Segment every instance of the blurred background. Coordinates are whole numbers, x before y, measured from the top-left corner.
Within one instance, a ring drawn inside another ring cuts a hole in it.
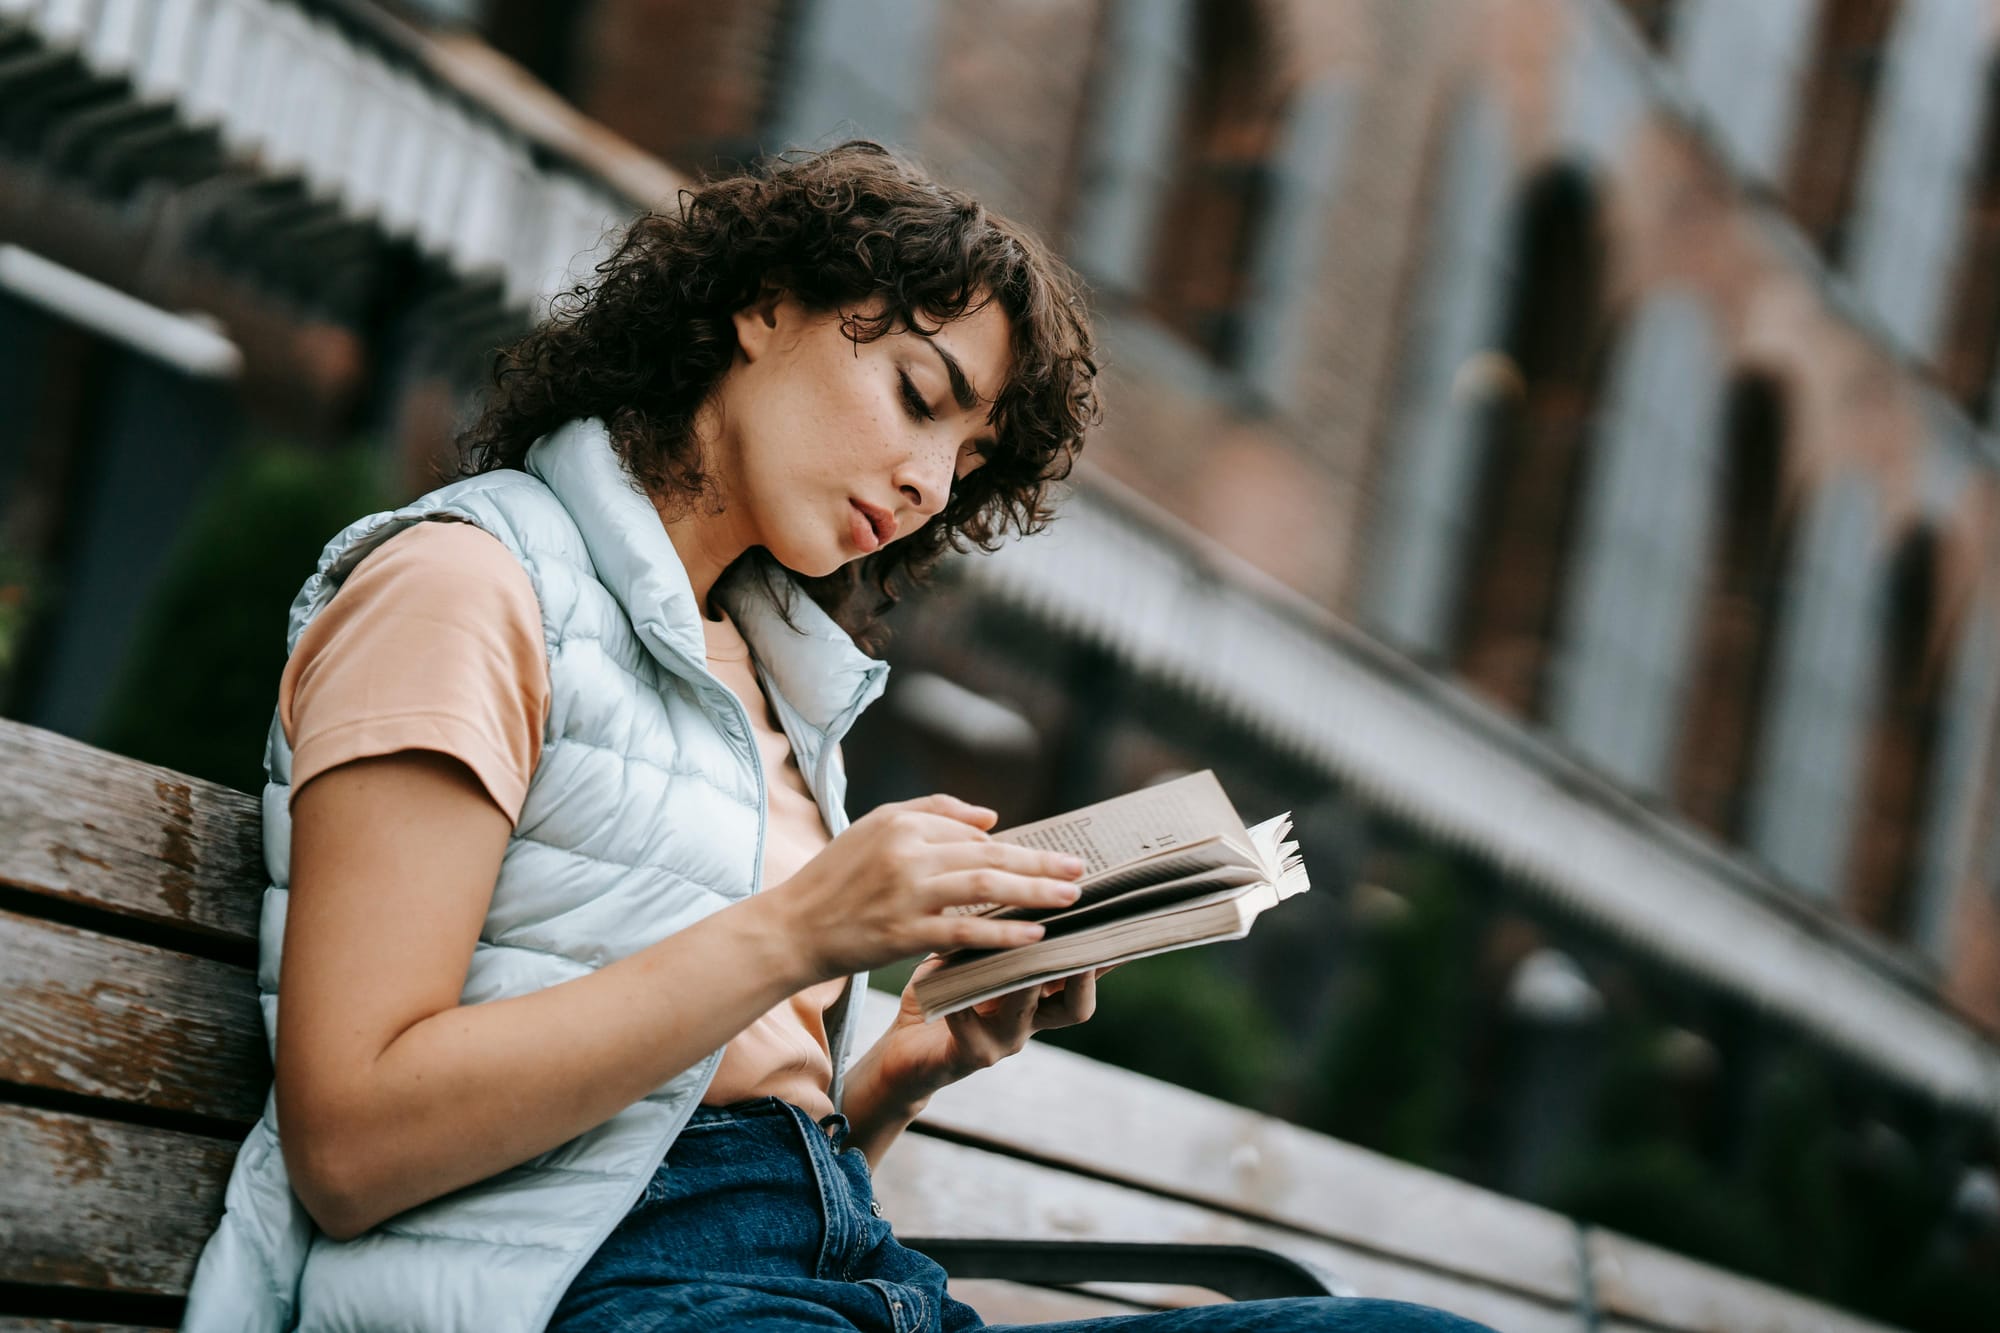
[[[2000,797],[1995,748],[2000,667],[2000,0],[0,0],[0,714],[254,790],[294,593],[345,522],[431,488],[502,341],[529,326],[636,212],[769,149],[877,137],[1051,238],[1090,282],[1107,371],[1108,416],[1050,533],[955,565],[896,615],[889,692],[848,741],[852,808],[947,789],[1020,822],[1208,766],[1251,821],[1292,809],[1314,888],[1244,941],[1126,967],[1066,1045],[1913,1330],[1992,1330],[2000,1302]]]

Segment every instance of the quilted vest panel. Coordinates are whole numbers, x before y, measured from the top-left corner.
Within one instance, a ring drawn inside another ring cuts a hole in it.
[[[743,706],[708,670],[693,589],[655,510],[618,463],[601,421],[574,421],[534,444],[523,471],[499,471],[449,484],[401,509],[359,520],[331,540],[290,611],[288,651],[368,552],[416,521],[470,521],[501,540],[527,569],[541,609],[553,697],[541,754],[504,856],[460,999],[468,1004],[528,993],[581,975],[639,950],[759,889],[766,781]],[[632,1204],[703,1094],[722,1055],[719,1049],[603,1124],[521,1165],[403,1213],[344,1243],[319,1232],[290,1189],[280,1149],[274,1096],[238,1154],[225,1195],[226,1213],[198,1263],[183,1329],[379,1333],[525,1333],[543,1328],[569,1281]],[[871,659],[761,550],[734,567],[714,592],[752,647],[758,674],[832,834],[847,826],[837,742],[886,685],[887,665]],[[267,1038],[275,1045],[277,994],[289,878],[291,750],[275,717],[267,747],[263,842],[271,883],[262,902],[258,980]],[[838,1083],[864,978],[856,977],[829,1024]],[[786,623],[753,566],[762,561],[796,628]]]

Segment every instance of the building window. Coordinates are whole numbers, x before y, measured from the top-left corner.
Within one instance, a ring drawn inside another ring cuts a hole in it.
[[[532,35],[533,23],[550,24],[557,13],[574,15],[573,98],[584,112],[638,146],[694,176],[727,175],[755,160],[768,146],[761,131],[785,64],[788,6],[776,0],[745,0],[727,5],[695,4],[688,0],[655,0],[645,4],[528,5],[518,31]]]
[[[1475,87],[1460,95],[1424,206],[1429,215],[1413,300],[1408,302],[1394,421],[1378,450],[1380,499],[1363,556],[1369,622],[1389,639],[1433,662],[1447,653],[1469,519],[1480,431],[1489,394],[1507,392],[1517,376],[1499,348],[1513,246],[1507,231],[1513,193],[1509,144],[1502,116],[1492,97]]]
[[[1980,421],[1993,420],[1992,389],[2000,343],[2000,61],[1988,67],[1979,154],[1966,190],[1966,216],[1961,234],[1955,306],[1946,344],[1942,350],[1940,372],[1944,385]]]
[[[1254,250],[1276,186],[1271,168],[1281,126],[1285,100],[1271,73],[1275,63],[1270,34],[1257,6],[1211,1],[1196,7],[1192,40],[1193,63],[1173,155],[1173,173],[1159,218],[1148,287],[1153,314],[1224,366],[1237,364],[1242,350],[1244,301]]]
[[[1723,376],[1718,331],[1707,299],[1693,291],[1667,283],[1651,291],[1620,326],[1592,415],[1574,539],[1563,533],[1561,601],[1546,717],[1571,748],[1635,790],[1660,793],[1669,787],[1675,737],[1680,734],[1715,500],[1711,478],[1722,435]]]
[[[1843,831],[1853,827],[1873,698],[1869,672],[1880,620],[1880,500],[1868,478],[1850,473],[1821,486],[1798,505],[1796,556],[1782,567],[1771,687],[1764,698],[1745,843],[1777,872],[1817,898],[1834,900],[1846,878],[1847,849]]]
[[[1870,927],[1895,939],[1907,938],[1911,929],[1920,849],[1927,822],[1934,752],[1938,738],[1942,678],[1937,591],[1938,542],[1933,531],[1921,528],[1905,538],[1887,572],[1887,606],[1879,648],[1876,705],[1862,772],[1863,798],[1857,810],[1849,872],[1849,900],[1857,916]]]
[[[1794,215],[1831,264],[1838,265],[1845,256],[1867,130],[1886,59],[1887,43],[1898,8],[1896,0],[1828,0],[1822,11],[1799,119],[1789,193]]]
[[[439,5],[433,0],[430,9],[454,8],[467,11],[464,18],[480,22],[485,36],[494,47],[517,62],[553,90],[568,98],[578,93],[579,18],[590,18],[594,3],[550,5],[538,0],[487,0],[482,4]]]
[[[770,87],[764,133],[771,147],[825,147],[851,137],[869,138],[900,150],[913,147],[930,102],[931,82],[939,64],[936,43],[939,6],[935,0],[763,0],[707,8],[731,10],[733,23],[752,17],[782,35],[769,73]]]
[[[1656,52],[1664,52],[1668,47],[1672,33],[1672,26],[1676,0],[1620,0],[1621,7],[1625,10],[1649,46]]]
[[[1695,662],[1674,786],[1678,805],[1691,819],[1728,840],[1742,837],[1754,738],[1761,732],[1760,708],[1773,654],[1770,629],[1776,623],[1779,581],[1785,564],[1786,532],[1779,513],[1786,421],[1779,385],[1764,375],[1748,375],[1739,378],[1730,393],[1709,578],[1699,615]]]
[[[1502,389],[1490,398],[1480,436],[1477,486],[1452,655],[1458,668],[1480,691],[1523,716],[1539,711],[1563,569],[1573,524],[1583,451],[1590,425],[1604,339],[1601,312],[1604,257],[1593,190],[1578,171],[1558,167],[1531,185],[1522,207],[1519,248],[1505,342],[1496,373]]]

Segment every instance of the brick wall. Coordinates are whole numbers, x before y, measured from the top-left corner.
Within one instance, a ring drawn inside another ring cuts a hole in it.
[[[1275,411],[1244,392],[1242,380],[1130,302],[1106,293],[1100,303],[1108,417],[1089,460],[1301,592],[1351,618],[1364,619],[1366,572],[1391,540],[1378,508],[1414,337],[1413,303],[1432,258],[1425,247],[1457,95],[1477,87],[1503,120],[1514,193],[1550,163],[1569,162],[1591,182],[1604,250],[1600,313],[1612,345],[1651,294],[1670,288],[1695,294],[1719,335],[1722,380],[1757,372],[1780,388],[1786,432],[1779,467],[1784,516],[1804,514],[1829,478],[1863,476],[1880,506],[1882,558],[1918,522],[1938,532],[1939,605],[1956,608],[1995,552],[1992,468],[1980,462],[1954,488],[1928,483],[1940,452],[1964,449],[1939,437],[1926,379],[1840,273],[1830,271],[1772,189],[1751,185],[1691,108],[1674,41],[1652,46],[1620,5],[1540,0],[1273,0],[1254,11],[1275,37],[1271,79],[1284,88],[1330,73],[1352,97],[1346,148],[1301,325],[1303,375],[1290,410]],[[925,111],[906,144],[941,175],[1062,244],[1074,225],[1082,138],[1104,81],[1105,0],[938,0]],[[690,168],[753,145],[784,63],[785,0],[716,5],[689,0],[598,0],[576,38],[577,97],[585,108],[637,143]],[[2000,1029],[2000,926],[1981,858],[1968,857],[1956,928],[1945,931],[1941,971],[1958,1003]],[[1681,772],[1679,787],[1712,791],[1733,773]],[[1561,570],[1573,547],[1527,553]],[[1515,709],[1533,710],[1532,692],[1500,691]],[[1741,765],[1728,747],[1713,747],[1714,764]]]

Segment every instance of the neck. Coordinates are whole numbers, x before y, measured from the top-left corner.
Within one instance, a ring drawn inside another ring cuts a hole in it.
[[[711,598],[714,587],[722,575],[748,548],[748,544],[732,535],[726,522],[729,515],[692,513],[682,517],[661,520],[684,567],[701,614],[708,619],[721,619],[711,611]]]
[[[668,509],[655,499],[655,508],[686,572],[701,614],[712,621],[722,617],[711,613],[711,595],[722,574],[755,542],[741,529],[740,508],[728,499],[737,489],[725,463],[735,454],[722,434],[720,415],[712,404],[698,415],[694,429],[707,467],[718,470],[711,478],[718,503],[710,504],[706,494],[697,497],[670,516]]]

